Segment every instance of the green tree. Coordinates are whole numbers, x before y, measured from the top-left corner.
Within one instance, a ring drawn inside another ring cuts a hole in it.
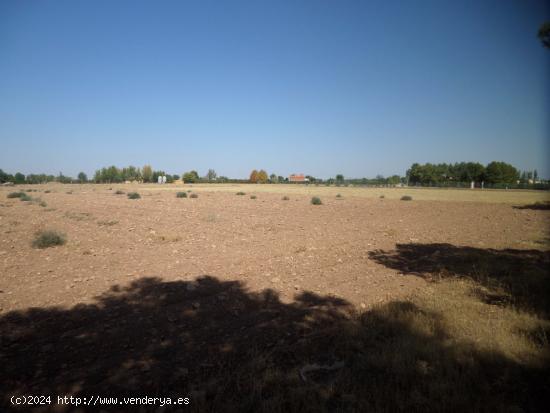
[[[152,182],[153,172],[152,167],[149,165],[144,165],[141,173],[143,181],[147,183]]]
[[[192,171],[186,172],[183,174],[182,178],[184,182],[189,183],[195,183],[199,181],[200,179],[198,174],[197,171],[193,170]]]
[[[14,176],[14,183],[17,184],[24,184],[25,182],[25,175],[19,172],[17,172]]]
[[[341,174],[337,174],[336,177],[336,182],[338,183],[342,183],[344,180],[344,176]]]
[[[518,180],[519,176],[518,170],[514,167],[508,163],[502,162],[493,161],[487,165],[485,173],[485,177],[487,182],[492,184],[507,183],[514,183]]]
[[[78,175],[78,180],[80,183],[84,183],[88,181],[87,175],[83,172],[80,172]]]
[[[277,183],[278,181],[277,175],[275,174],[271,174],[270,177],[270,181],[273,183]]]

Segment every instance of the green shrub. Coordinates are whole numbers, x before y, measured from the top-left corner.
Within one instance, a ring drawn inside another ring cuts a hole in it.
[[[385,195],[379,195],[381,196],[378,198],[383,199],[385,198]]]
[[[316,205],[322,205],[322,202],[320,198],[318,197],[312,197],[311,200],[311,204]]]
[[[66,239],[65,235],[59,232],[52,230],[47,230],[43,231],[36,232],[36,236],[31,245],[36,248],[45,248],[54,246],[58,245],[62,245],[66,243]]]
[[[39,200],[39,206],[44,207],[48,206],[47,205],[47,203],[45,201]]]
[[[237,192],[236,195],[240,195],[241,196],[245,195],[245,192]]]
[[[337,198],[342,198],[342,195],[341,194],[337,194],[336,197]]]
[[[27,195],[23,192],[12,192],[7,195],[7,198],[20,198],[25,195]]]
[[[401,200],[404,201],[411,201],[413,200],[412,196],[406,195],[405,195],[401,197]]]
[[[185,192],[177,192],[176,197],[179,198],[187,198],[187,193]]]
[[[187,190],[188,193],[192,192],[192,190]]]
[[[285,201],[287,201],[291,199],[287,196],[285,196],[281,199]]]
[[[120,195],[125,194],[125,192],[121,190],[117,190],[115,193],[116,195]]]
[[[198,198],[198,194],[194,193],[193,192],[190,196],[190,198]]]
[[[132,192],[127,194],[128,199],[140,199],[141,197],[139,193],[135,192]]]
[[[52,191],[48,190],[45,190],[44,193],[49,193]]]
[[[31,201],[34,199],[28,195],[29,194],[24,193],[18,198],[22,201]]]
[[[252,195],[251,194],[250,199],[257,199],[257,196],[256,195]]]

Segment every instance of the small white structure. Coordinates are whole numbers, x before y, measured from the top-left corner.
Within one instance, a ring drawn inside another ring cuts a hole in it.
[[[165,184],[167,179],[166,176],[162,176],[162,183]]]
[[[158,184],[162,184],[162,176],[159,175],[158,178]]]

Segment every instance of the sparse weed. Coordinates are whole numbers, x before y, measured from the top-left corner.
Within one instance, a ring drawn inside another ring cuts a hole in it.
[[[140,199],[141,197],[139,193],[135,192],[131,192],[127,194],[128,199]]]
[[[257,196],[256,195],[252,195],[251,194],[250,199],[257,199]]]
[[[179,198],[187,198],[187,193],[185,192],[177,192],[176,197]]]
[[[402,196],[400,199],[403,201],[411,201],[413,200],[412,196],[406,195]]]
[[[314,205],[322,205],[322,202],[320,198],[315,196],[311,198],[311,204]]]
[[[245,195],[245,192],[240,191],[236,193],[236,195],[243,196]]]
[[[121,190],[116,190],[115,193],[116,195],[120,195],[125,194],[125,192]]]
[[[291,199],[287,196],[283,196],[282,200],[287,201]]]
[[[20,197],[27,195],[23,192],[12,192],[7,195],[7,198],[22,198]]]
[[[194,193],[193,192],[190,196],[190,198],[198,198],[198,194]]]
[[[62,245],[66,243],[66,236],[58,231],[52,230],[47,230],[43,231],[36,232],[36,236],[32,244],[33,248],[39,248],[41,249],[59,245]]]

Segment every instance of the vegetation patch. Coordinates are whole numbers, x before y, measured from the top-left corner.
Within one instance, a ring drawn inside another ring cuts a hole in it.
[[[127,197],[129,198],[127,199],[140,199],[141,197],[139,193],[135,192],[130,192],[132,193],[128,193]]]
[[[245,195],[245,192],[240,191],[236,193],[236,195],[243,196]]]
[[[287,196],[283,196],[282,200],[287,201],[291,199]]]
[[[177,192],[176,197],[179,198],[187,198],[187,193],[185,192]]]
[[[256,195],[252,195],[251,194],[250,199],[257,199],[257,196]]]
[[[115,191],[116,196],[117,195],[121,195],[126,193],[125,192],[121,190],[119,190]]]
[[[198,198],[198,194],[194,193],[193,192],[190,196],[190,198]]]
[[[341,199],[342,197],[342,195],[341,194],[337,194],[336,197],[337,199]]]
[[[406,195],[402,196],[400,199],[403,201],[411,201],[413,200],[412,196]]]
[[[7,198],[21,198],[21,197],[26,195],[25,192],[12,192],[7,195]]]
[[[63,233],[53,230],[43,230],[45,231],[40,231],[36,233],[35,239],[33,240],[32,245],[35,248],[40,248],[40,249],[66,244],[66,237]]]
[[[314,205],[322,205],[322,202],[320,198],[318,197],[312,197],[311,200],[311,204]]]

